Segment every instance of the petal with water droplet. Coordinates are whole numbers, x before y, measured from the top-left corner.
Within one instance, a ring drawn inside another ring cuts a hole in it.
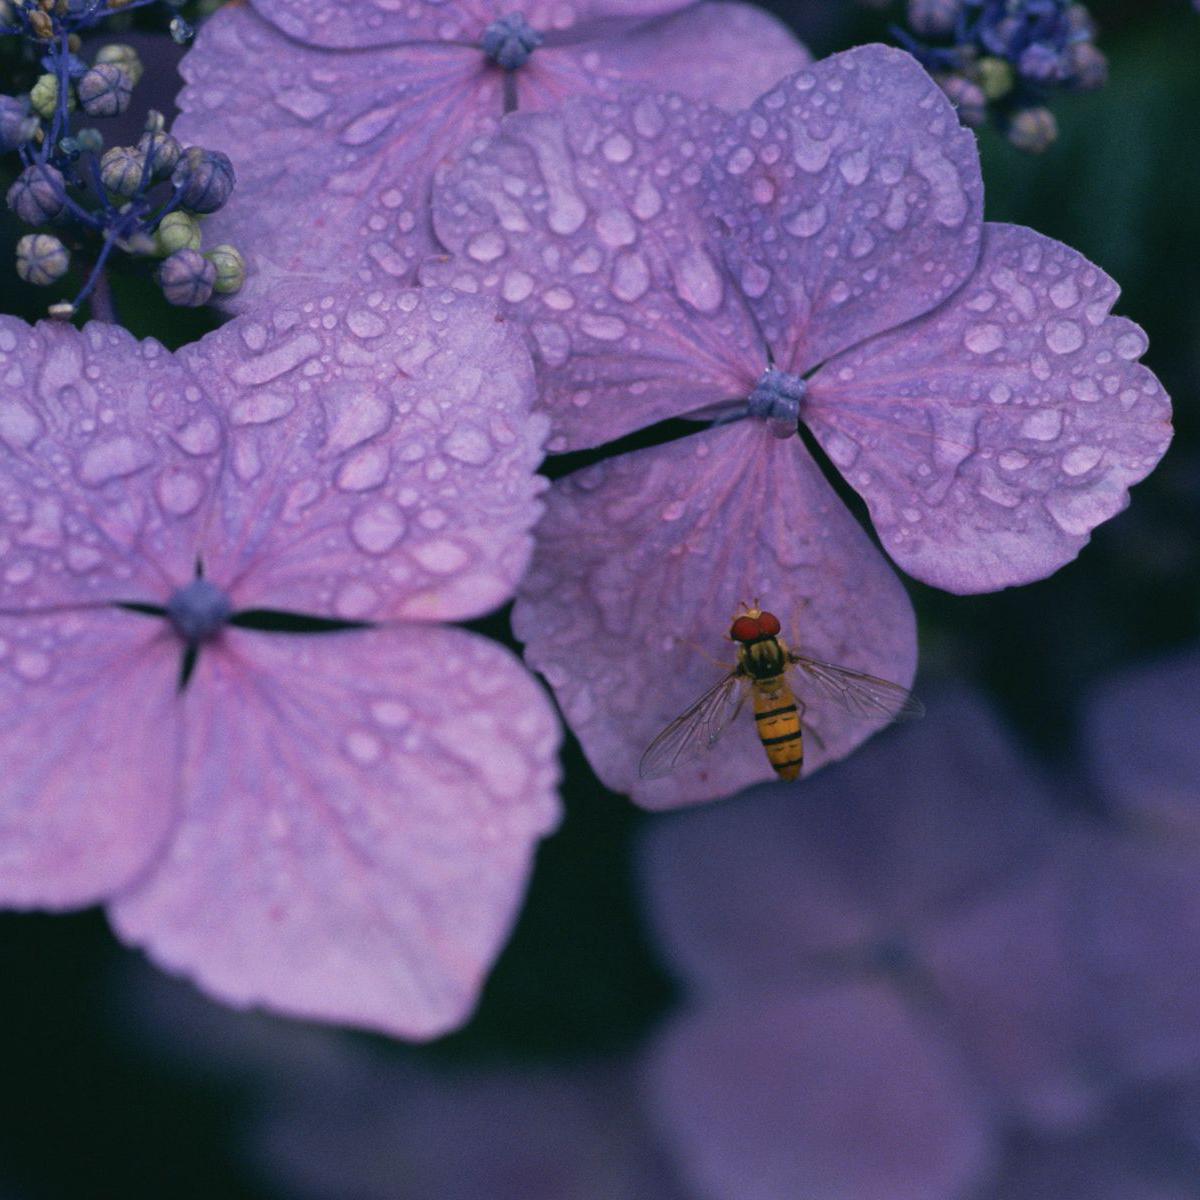
[[[751,269],[770,270],[776,284],[752,303],[779,366],[802,373],[869,336],[890,329],[936,306],[966,279],[978,256],[982,205],[982,184],[973,134],[960,126],[953,109],[925,71],[907,53],[870,45],[836,55],[786,79],[737,117],[717,147],[707,171],[706,196],[713,212],[730,231],[726,244],[729,263],[739,278]]]
[[[227,151],[237,164],[238,182],[229,203],[206,220],[211,239],[236,244],[250,264],[245,286],[223,302],[232,311],[246,311],[267,301],[275,288],[294,279],[345,281],[360,288],[406,282],[420,258],[434,249],[428,218],[428,191],[434,168],[466,134],[502,113],[502,79],[485,68],[481,54],[469,45],[417,43],[355,53],[336,53],[308,47],[277,31],[246,6],[222,11],[206,24],[180,67],[186,81],[176,133],[187,141]],[[362,24],[338,9],[344,28]]]
[[[277,292],[278,315],[271,330],[242,317],[180,352],[177,358],[203,382],[229,420],[233,468],[222,477],[221,501],[197,548],[209,577],[228,589],[236,607],[277,608],[355,620],[401,617],[454,620],[481,614],[505,601],[523,573],[538,512],[536,467],[545,430],[544,419],[528,415],[535,394],[531,363],[519,336],[489,302],[436,288],[367,295]],[[445,530],[430,526],[426,515],[450,510],[454,518]]]
[[[176,776],[182,724],[177,686],[180,647],[153,618],[112,610],[80,610],[47,615],[0,616],[0,871],[0,905],[20,907],[68,908],[92,904],[119,891],[147,867],[161,849],[177,815]]]
[[[434,1036],[466,1019],[489,967],[509,931],[529,873],[533,845],[557,822],[557,725],[547,700],[510,652],[458,630],[405,627],[302,638],[229,630],[201,655],[188,694],[188,737],[180,824],[154,872],[109,907],[114,926],[124,940],[141,945],[164,967],[190,975],[208,992],[237,1005],[264,1004],[280,1012],[353,1024],[415,1039]]]
[[[542,405],[552,418],[551,450],[563,450],[598,444],[654,422],[749,394],[767,359],[744,304],[720,266],[720,251],[700,216],[686,179],[726,120],[717,110],[671,97],[629,91],[612,103],[577,98],[556,114],[517,114],[506,119],[498,136],[476,144],[435,189],[434,218],[440,240],[460,257],[428,262],[421,272],[426,282],[447,282],[500,296],[507,311],[532,329],[543,389]],[[469,253],[474,240],[487,232],[503,233],[508,251],[494,262],[481,263]],[[619,135],[622,153],[604,152]],[[555,337],[544,336],[551,316]]]
[[[1146,346],[1140,330],[1123,318],[1107,316],[1118,294],[1115,284],[1077,252],[1023,227],[988,224],[977,270],[954,297],[926,316],[829,361],[812,379],[804,419],[867,503],[884,545],[899,565],[923,581],[960,593],[987,591],[1042,578],[1077,556],[1094,527],[1126,507],[1129,487],[1152,471],[1171,440],[1170,404],[1157,379],[1135,360]]]
[[[724,796],[773,775],[747,712],[724,736],[720,748],[663,780],[639,780],[638,761],[656,733],[731,669],[735,657],[726,633],[737,604],[756,598],[778,614],[793,645],[812,655],[908,685],[916,664],[914,617],[903,588],[827,485],[799,442],[775,439],[761,422],[745,421],[614,459],[565,478],[551,489],[534,560],[514,610],[514,629],[526,645],[528,662],[547,677],[592,764],[606,784],[651,808],[670,808]],[[879,721],[857,720],[814,696],[806,719],[819,736],[806,747],[806,770],[843,757],[879,727]]]
[[[194,573],[195,548],[223,461],[223,439],[216,414],[198,386],[159,342],[139,342],[119,327],[93,322],[82,331],[54,321],[30,327],[14,318],[0,318],[0,416],[0,487],[5,507],[0,523],[0,610],[29,611],[71,604],[102,604],[117,600],[157,601]]]

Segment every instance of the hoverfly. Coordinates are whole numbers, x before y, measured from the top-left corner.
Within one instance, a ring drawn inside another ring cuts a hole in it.
[[[920,717],[924,706],[904,688],[874,676],[824,662],[790,651],[781,637],[778,617],[755,606],[742,609],[735,617],[728,636],[738,644],[738,660],[734,668],[656,736],[640,759],[639,776],[649,779],[661,778],[713,746],[739,714],[748,695],[752,695],[757,732],[773,769],[784,781],[798,778],[804,761],[804,704],[793,689],[832,701],[856,717],[898,719]]]

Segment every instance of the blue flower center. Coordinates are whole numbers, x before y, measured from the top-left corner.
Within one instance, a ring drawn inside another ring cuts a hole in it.
[[[797,432],[802,403],[807,393],[807,386],[803,377],[769,367],[761,377],[749,398],[749,415],[769,422],[774,436],[782,438],[793,436]]]
[[[543,43],[543,36],[529,24],[521,13],[512,13],[494,20],[485,30],[481,42],[482,51],[504,70],[513,71],[525,65],[534,49]]]
[[[198,578],[173,593],[166,606],[167,615],[180,636],[191,645],[197,645],[213,637],[227,622],[232,613],[232,605],[226,593],[206,579]]]

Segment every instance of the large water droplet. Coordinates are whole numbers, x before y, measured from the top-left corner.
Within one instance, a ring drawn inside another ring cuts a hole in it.
[[[976,354],[985,354],[995,351],[1004,344],[1004,335],[1002,327],[993,323],[981,323],[969,327],[965,332],[963,338],[964,344],[969,351]]]

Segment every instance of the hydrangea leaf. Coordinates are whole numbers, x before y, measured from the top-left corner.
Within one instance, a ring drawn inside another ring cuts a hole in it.
[[[279,1011],[373,1028],[409,1038],[429,1038],[463,1021],[511,924],[528,874],[532,846],[557,820],[556,721],[544,696],[511,655],[483,639],[460,631],[409,627],[397,632],[359,631],[316,637],[270,636],[231,629],[202,654],[187,693],[188,741],[181,826],[153,873],[109,907],[120,936],[145,947],[160,966],[192,975],[205,990],[234,1005],[265,1004]]]
[[[231,242],[245,255],[250,268],[245,286],[227,303],[238,312],[265,303],[281,280],[346,280],[360,288],[401,283],[433,247],[427,214],[429,184],[436,166],[468,132],[503,112],[502,80],[470,46],[418,44],[360,54],[333,54],[299,44],[275,30],[246,7],[222,9],[206,22],[180,70],[188,84],[181,93],[177,137],[228,153],[235,160],[239,182],[228,204],[205,222],[213,242]]]
[[[0,873],[0,902],[6,906],[62,908],[91,904],[132,881],[158,853],[177,816],[176,777],[181,728],[175,691],[181,650],[156,622],[129,613],[101,609],[0,617]]]
[[[992,1156],[986,1110],[962,1063],[883,986],[839,985],[805,993],[790,991],[733,997],[683,1018],[670,1029],[650,1068],[650,1093],[658,1120],[696,1194],[716,1200],[786,1200],[818,1196],[825,1200],[957,1200],[983,1177]]]
[[[737,604],[756,598],[779,615],[793,646],[802,652],[908,685],[915,668],[916,649],[913,613],[902,587],[821,476],[799,441],[774,439],[760,421],[746,421],[610,460],[568,477],[551,488],[534,559],[514,611],[514,630],[526,644],[528,663],[545,675],[596,771],[607,785],[652,808],[669,808],[724,796],[773,775],[748,715],[729,729],[718,749],[663,780],[638,780],[638,760],[656,733],[724,675],[737,661],[727,631]],[[805,719],[819,737],[806,746],[806,771],[844,756],[878,728],[879,722],[856,720],[831,705],[812,700]]]
[[[194,549],[221,462],[215,417],[198,386],[160,344],[150,340],[140,343],[120,327],[91,322],[82,332],[62,323],[44,322],[32,328],[13,317],[0,319],[0,611],[16,612],[158,597],[193,574]]]
[[[1181,835],[1200,843],[1200,722],[1196,699],[1200,694],[1200,649],[1194,648],[1157,663],[1136,667],[1105,683],[1089,700],[1086,712],[1085,746],[1091,765],[1094,783],[1119,811],[1160,833]]]
[[[991,711],[973,693],[956,690],[929,697],[930,711],[922,721],[888,733],[818,778],[792,785],[756,789],[741,799],[657,825],[646,845],[642,870],[655,926],[667,953],[701,988],[719,990],[827,973],[831,961],[867,966],[881,956],[912,957],[922,931],[997,892],[1014,874],[1037,861],[1054,825],[1043,809],[1047,797]]]
[[[1153,469],[1171,439],[1169,402],[1156,378],[1136,361],[1146,348],[1145,336],[1132,322],[1108,315],[1117,296],[1116,284],[1075,251],[1020,226],[988,225],[979,267],[966,286],[936,311],[827,363],[812,379],[804,419],[851,484],[865,497],[883,544],[901,567],[930,584],[960,593],[986,591],[1043,578],[1076,556],[1094,527],[1126,507],[1129,488]]]
[[[235,608],[277,608],[348,619],[389,617],[455,619],[480,615],[506,600],[526,568],[542,482],[534,475],[546,422],[528,415],[534,393],[532,368],[521,340],[488,304],[451,291],[423,290],[289,299],[280,293],[271,319],[240,318],[179,353],[179,358],[205,386],[228,421],[229,467],[222,481],[220,513],[199,550],[208,576],[231,594]]]
[[[562,91],[567,95],[594,90],[596,80],[612,79],[618,86],[641,85],[664,91],[673,91],[733,110],[747,106],[780,79],[810,62],[808,51],[782,22],[756,5],[707,0],[634,28],[621,37],[573,46],[563,52],[535,54],[517,81],[523,109],[531,106],[524,101],[526,78],[535,82],[543,65],[559,73],[578,72],[578,82]]]
[[[978,259],[982,204],[982,185],[974,136],[962,127],[943,93],[911,56],[882,46],[867,46],[832,56],[783,81],[735,119],[716,148],[706,180],[707,201],[724,226],[727,261],[746,292],[779,367],[801,375],[835,353],[930,310],[964,282]]]
[[[494,295],[529,329],[542,388],[541,406],[553,420],[549,448],[558,451],[599,444],[654,422],[749,394],[766,364],[766,352],[741,299],[718,266],[719,250],[698,210],[692,188],[706,143],[717,135],[725,119],[719,111],[675,97],[631,92],[619,101],[574,100],[560,113],[509,116],[497,137],[477,140],[434,192],[434,221],[439,238],[459,258],[426,266],[423,277]]]

